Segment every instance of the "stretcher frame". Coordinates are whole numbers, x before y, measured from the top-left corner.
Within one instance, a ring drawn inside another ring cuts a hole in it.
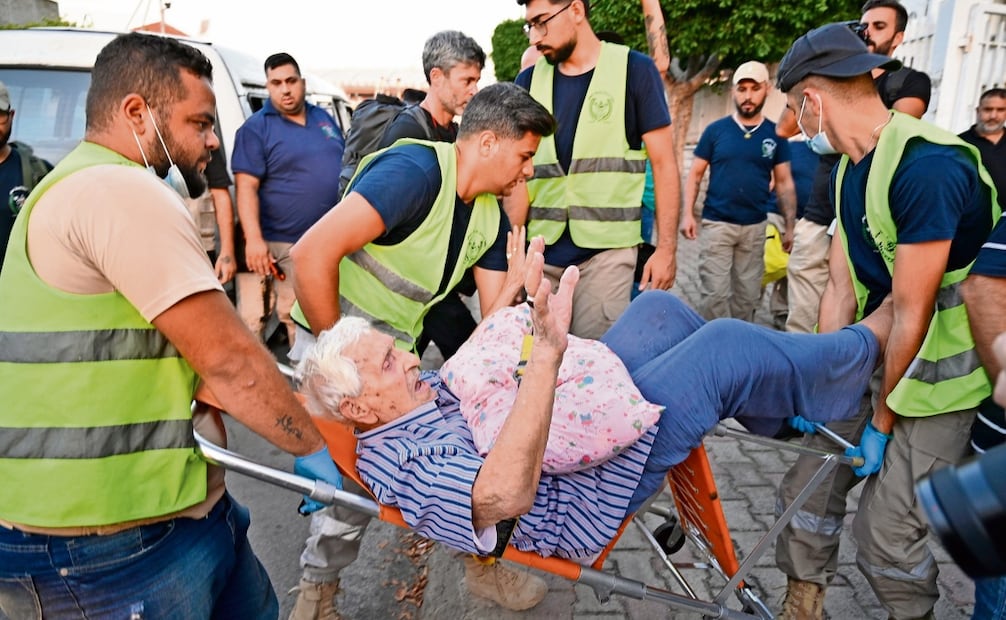
[[[650,505],[644,511],[664,518],[683,535],[707,562],[675,562],[670,556],[663,543],[654,536],[638,514],[626,519],[612,540],[592,565],[586,566],[560,558],[547,558],[509,546],[501,557],[507,560],[589,586],[601,603],[607,603],[613,595],[661,603],[671,609],[699,614],[705,617],[732,620],[770,620],[777,617],[745,580],[758,561],[826,476],[840,464],[858,466],[862,460],[735,430],[720,423],[711,434],[760,444],[818,458],[822,463],[791,504],[757,542],[742,562],[738,561],[704,446],[697,446],[684,461],[672,467],[667,476],[668,487],[677,512]],[[345,491],[323,481],[311,479],[261,464],[210,442],[196,433],[195,438],[198,450],[206,461],[224,468],[307,496],[320,503],[344,507],[404,528],[409,529],[397,508],[379,504],[376,500]],[[636,526],[683,592],[677,593],[605,571],[602,565],[630,522]],[[331,420],[312,418],[341,473],[367,489],[356,470],[355,438],[350,427]],[[712,600],[701,600],[680,571],[689,568],[708,569],[719,575],[725,583]],[[199,402],[220,410],[212,395],[204,392],[196,396]],[[726,606],[732,592],[742,607],[739,611]]]

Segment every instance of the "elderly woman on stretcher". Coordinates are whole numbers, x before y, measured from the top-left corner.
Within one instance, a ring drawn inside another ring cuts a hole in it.
[[[660,488],[668,469],[682,460],[719,421],[732,416],[754,433],[774,435],[794,416],[821,423],[853,416],[882,353],[890,327],[889,303],[856,325],[828,334],[786,334],[733,319],[704,320],[669,292],[651,291],[639,296],[599,342],[568,336],[573,291],[580,276],[574,266],[566,270],[555,293],[542,277],[542,240],[533,239],[526,253],[514,234],[509,296],[524,285],[534,303],[505,308],[487,317],[462,349],[437,372],[421,372],[415,354],[396,348],[392,337],[375,331],[362,319],[347,317],[325,332],[297,369],[312,414],[337,418],[356,428],[359,473],[381,503],[398,507],[409,526],[420,534],[466,552],[487,555],[508,541],[520,550],[588,562],[615,536],[620,524]]]

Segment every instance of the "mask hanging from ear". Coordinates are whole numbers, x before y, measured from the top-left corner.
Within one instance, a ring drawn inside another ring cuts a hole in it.
[[[804,112],[807,99],[806,94],[802,102],[800,112],[797,121],[798,126],[809,148],[815,153],[819,155],[825,155],[838,154],[838,152],[833,146],[827,136],[822,127],[823,119],[823,102],[818,94],[818,98],[821,111],[819,115],[819,126],[817,134],[812,138],[807,136],[802,124],[802,119]]]
[[[169,186],[184,199],[191,198],[188,186],[179,168],[173,161],[168,150],[152,113],[148,105],[147,110],[157,137],[166,155],[169,162],[169,167],[165,177],[162,178]],[[150,165],[136,133],[133,130],[133,134],[139,149],[145,165],[150,172],[159,178],[161,178],[157,173],[155,167]]]

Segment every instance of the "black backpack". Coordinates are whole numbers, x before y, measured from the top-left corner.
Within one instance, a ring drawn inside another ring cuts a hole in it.
[[[426,131],[427,137],[432,136],[433,131],[426,114],[417,104],[407,105],[397,97],[379,94],[375,98],[362,101],[353,112],[349,130],[346,137],[340,177],[340,195],[344,194],[349,182],[355,174],[361,160],[367,155],[377,150],[386,129],[399,114],[410,114]]]

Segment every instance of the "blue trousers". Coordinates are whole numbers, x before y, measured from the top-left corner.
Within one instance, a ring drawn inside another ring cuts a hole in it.
[[[61,537],[29,534],[0,527],[0,615],[14,619],[57,618],[62,619],[223,618],[276,620],[279,605],[266,571],[252,551],[246,536],[250,520],[248,510],[225,495],[202,520],[179,518],[104,536]]]
[[[791,416],[800,415],[817,423],[853,417],[878,360],[879,346],[871,331],[857,324],[829,334],[797,334],[781,332],[735,319],[719,319],[707,322],[678,298],[664,291],[647,291],[638,297],[601,340],[621,358],[644,398],[664,407],[645,472],[628,510],[632,513],[659,488],[668,469],[683,460],[722,419],[735,418],[753,432],[773,436]]]

